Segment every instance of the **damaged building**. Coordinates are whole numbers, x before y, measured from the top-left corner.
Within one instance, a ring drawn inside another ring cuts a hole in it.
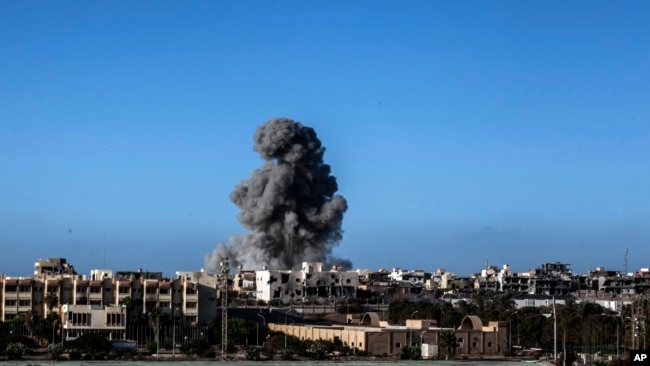
[[[302,301],[313,301],[317,302],[332,298],[356,297],[357,289],[359,285],[359,274],[355,271],[342,271],[339,267],[335,267],[330,270],[324,270],[322,262],[303,262],[301,269],[296,271],[288,270],[271,270],[265,269],[255,272],[257,300],[269,301],[278,301],[284,304]]]

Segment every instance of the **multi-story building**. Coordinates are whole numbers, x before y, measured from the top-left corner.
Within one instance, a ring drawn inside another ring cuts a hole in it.
[[[184,297],[181,307],[182,313],[185,314],[185,319],[192,323],[202,323],[217,320],[217,307],[220,305],[218,301],[220,297],[218,291],[219,283],[219,276],[211,274],[202,269],[198,272],[177,272],[178,279],[182,282],[181,291]]]
[[[154,308],[160,308],[162,312],[181,320],[192,323],[216,320],[216,277],[206,272],[178,272],[178,278],[164,278],[162,272],[132,271],[116,271],[101,269],[92,270],[89,278],[74,271],[74,267],[63,258],[52,258],[45,261],[39,259],[35,264],[34,276],[18,278],[0,275],[0,321],[8,321],[19,315],[32,311],[43,318],[53,312],[62,316],[64,312],[74,312],[81,308],[112,313],[114,308],[124,310],[125,321],[135,321],[143,318],[147,312]],[[94,319],[103,317],[95,314]]]
[[[266,270],[256,271],[256,296],[258,300],[270,301],[275,300],[286,303],[305,300],[314,301],[333,298],[356,297],[356,291],[359,284],[359,274],[355,271],[343,271],[336,267],[329,271],[323,270],[323,263],[317,262],[303,262],[301,270],[296,271],[286,270]]]

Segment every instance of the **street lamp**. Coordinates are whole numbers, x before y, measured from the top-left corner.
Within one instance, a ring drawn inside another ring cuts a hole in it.
[[[409,347],[412,347],[412,330],[413,329],[409,328]],[[413,316],[420,311],[416,310],[411,314],[410,319],[413,319]]]
[[[563,353],[562,351],[563,361],[561,365],[566,366],[567,357],[566,346],[566,341],[567,325],[570,321],[576,317],[580,316],[580,314],[578,313],[573,313],[569,315],[568,319],[564,319],[563,332]]]
[[[512,318],[516,313],[518,318],[518,311],[516,311],[511,314],[510,314],[509,333],[509,341],[510,351],[512,354],[512,348],[513,350],[512,343]]]
[[[257,323],[257,333],[256,342],[256,346],[259,347],[259,320]],[[265,328],[266,326],[266,321],[264,316],[258,313],[259,314],[255,314],[259,317],[262,318],[264,326]],[[286,324],[286,321],[285,322]]]
[[[293,310],[294,311],[295,311],[297,315],[299,313],[293,308],[291,308],[285,312],[285,317],[284,338],[284,347],[286,351],[287,345],[287,332],[288,328],[287,327],[287,316],[289,312]]]
[[[172,351],[172,357],[175,357],[175,350],[176,346],[175,337],[175,331],[176,317],[176,313],[179,309],[179,307],[176,307],[173,312],[172,323],[173,321],[173,332]]]

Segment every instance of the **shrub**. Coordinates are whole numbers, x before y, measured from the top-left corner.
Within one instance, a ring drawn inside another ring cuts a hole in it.
[[[51,344],[47,346],[47,351],[50,356],[50,359],[54,360],[58,360],[64,352],[64,348],[62,344]]]
[[[421,358],[420,349],[417,347],[407,347],[409,346],[402,348],[402,351],[400,357],[402,359],[407,359],[416,360]]]
[[[146,350],[151,354],[153,354],[157,353],[158,347],[156,343],[154,342],[150,342],[145,345]]]
[[[283,349],[281,352],[281,356],[283,360],[293,360],[294,353],[292,349],[288,348],[287,349]]]
[[[216,353],[214,350],[210,349],[205,349],[207,350],[203,350],[200,355],[201,358],[214,358],[216,357]]]
[[[70,350],[69,357],[71,361],[81,360],[80,359],[82,358],[82,353],[76,350],[72,350],[71,352]]]
[[[255,347],[249,347],[246,353],[246,360],[257,361],[259,361],[261,358],[259,349]]]
[[[24,354],[28,352],[28,348],[25,344],[21,343],[11,343],[7,345],[6,352],[6,356],[11,360],[19,360],[23,358]]]
[[[317,360],[322,360],[326,358],[327,358],[327,350],[326,345],[320,342],[316,342],[312,344],[311,344],[307,350],[307,353],[312,359]]]

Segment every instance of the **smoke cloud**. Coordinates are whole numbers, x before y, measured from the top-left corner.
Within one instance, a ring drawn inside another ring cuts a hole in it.
[[[232,265],[242,264],[246,269],[259,269],[265,264],[270,269],[294,269],[304,261],[316,261],[351,268],[351,261],[332,257],[331,252],[342,238],[342,219],[347,207],[346,199],[337,193],[338,185],[329,165],[323,163],[325,150],[313,129],[287,118],[277,118],[268,121],[256,129],[254,136],[254,148],[266,162],[247,179],[242,181],[230,194],[230,200],[240,208],[238,220],[250,233],[229,238],[228,244],[219,243],[214,251],[205,256],[206,267],[218,270],[220,259],[228,257]]]

